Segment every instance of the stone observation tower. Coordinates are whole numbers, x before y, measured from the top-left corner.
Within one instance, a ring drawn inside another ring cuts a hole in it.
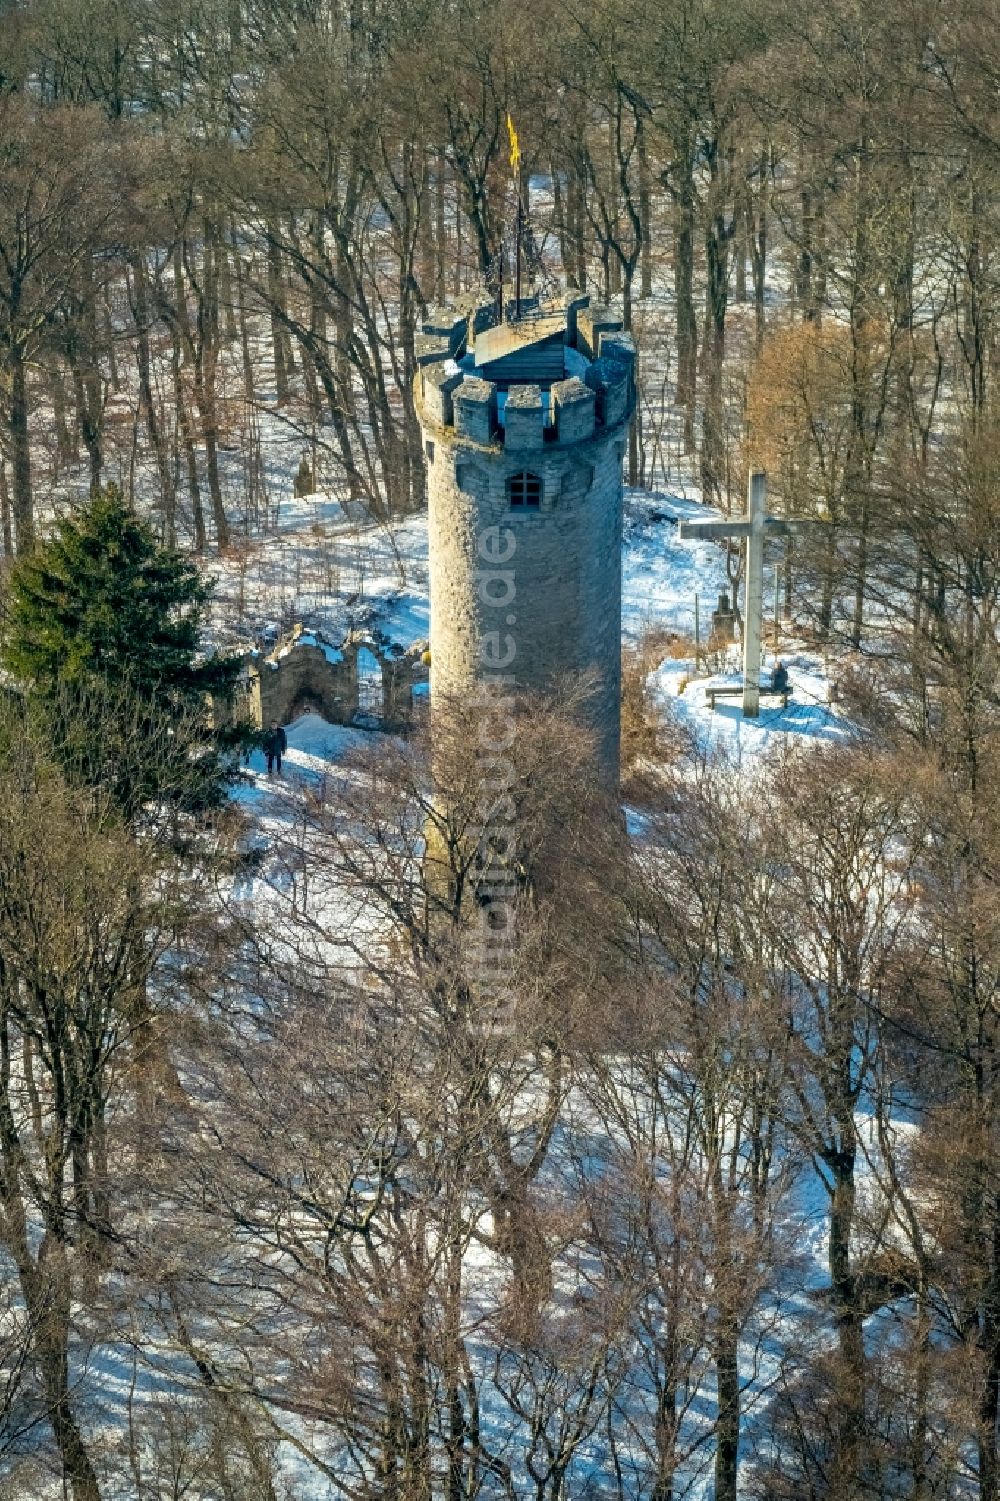
[[[635,347],[618,320],[584,296],[567,296],[561,302],[523,312],[518,321],[491,327],[491,307],[428,316],[417,339],[416,401],[428,473],[432,700],[435,693],[470,698],[479,682],[508,674],[519,691],[544,692],[563,676],[586,674],[595,681],[590,713],[597,739],[600,775],[609,783],[617,782],[620,718],[622,460],[635,399]]]

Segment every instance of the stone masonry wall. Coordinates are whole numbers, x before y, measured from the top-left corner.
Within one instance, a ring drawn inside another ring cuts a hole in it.
[[[349,637],[337,648],[323,641],[298,629],[268,657],[256,660],[249,668],[248,693],[250,718],[259,728],[275,721],[286,725],[308,706],[331,723],[350,725],[359,712],[358,652],[364,647],[375,656],[381,668],[383,695],[381,722],[385,728],[405,729],[411,716],[413,685],[427,676],[417,649],[401,656],[383,652],[378,644],[364,636]]]
[[[330,664],[321,648],[297,644],[278,661],[265,660],[256,671],[256,722],[264,727],[275,720],[280,724],[288,724],[308,703],[330,723],[350,723],[357,710],[358,691],[355,663],[347,658],[336,664]]]
[[[617,774],[620,702],[621,606],[621,446],[613,436],[595,439],[564,454],[542,453],[530,466],[522,456],[504,455],[488,465],[470,445],[462,444],[437,452],[429,470],[429,534],[432,688],[450,696],[469,693],[480,671],[482,632],[500,630],[512,638],[515,654],[512,670],[519,688],[542,692],[566,674],[593,673],[600,679],[593,710],[602,761],[610,778]],[[486,566],[477,553],[477,540],[492,526],[511,534],[516,548],[503,570],[512,572],[515,595],[508,610],[497,610],[483,603],[476,574]],[[542,505],[537,512],[512,510],[507,499],[507,477],[527,467],[543,477]]]
[[[434,693],[469,695],[482,671],[483,634],[499,630],[504,655],[514,646],[512,672],[519,688],[542,692],[566,674],[588,673],[598,681],[592,707],[602,772],[609,781],[617,779],[620,715],[622,459],[633,402],[632,348],[606,313],[582,308],[577,300],[581,352],[589,356],[591,338],[601,357],[587,365],[586,380],[571,378],[552,386],[550,430],[544,429],[537,387],[513,385],[507,395],[505,432],[496,430],[495,394],[487,382],[459,374],[448,364],[427,367],[417,381],[418,408],[424,433],[428,475],[432,686]],[[484,603],[477,574],[486,567],[477,545],[491,526],[514,538],[514,553],[504,567],[516,592],[506,609]],[[510,507],[507,479],[524,470],[542,477],[540,508]]]

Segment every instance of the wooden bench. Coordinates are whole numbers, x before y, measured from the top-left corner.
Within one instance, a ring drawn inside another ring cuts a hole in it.
[[[743,685],[723,685],[721,686],[706,686],[705,693],[711,708],[714,712],[716,697],[743,697]],[[777,689],[761,686],[759,690],[759,698],[780,698],[782,708],[787,707],[791,691],[790,686],[784,689]]]

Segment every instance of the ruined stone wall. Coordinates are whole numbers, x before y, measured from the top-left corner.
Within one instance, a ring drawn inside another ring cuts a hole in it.
[[[426,363],[416,382],[428,474],[432,685],[434,693],[468,695],[491,655],[514,656],[510,669],[520,689],[543,691],[567,674],[589,673],[598,682],[592,707],[602,771],[608,780],[617,779],[620,718],[622,460],[634,398],[634,352],[605,312],[584,307],[575,300],[576,348],[588,360],[584,379],[573,376],[553,385],[549,397],[550,422],[545,422],[542,395],[537,386],[512,386],[507,395],[504,430],[497,426],[495,387],[440,360]],[[509,477],[525,471],[541,477],[542,489],[539,509],[510,506]],[[484,569],[511,575],[504,585],[484,583]],[[453,357],[455,338],[438,333],[426,337],[440,341]],[[498,601],[512,585],[513,599],[493,604],[483,591]],[[513,545],[512,555],[500,564],[494,559]]]
[[[255,715],[258,725],[266,726],[275,720],[280,724],[287,724],[308,705],[331,723],[350,724],[358,708],[357,674],[353,656],[347,656],[339,663],[329,663],[322,648],[299,644],[294,646],[279,660],[263,660],[255,674]]]
[[[384,728],[405,729],[411,717],[413,684],[427,677],[417,650],[396,656],[365,636],[348,637],[338,648],[327,642],[311,643],[316,638],[297,628],[290,639],[280,644],[269,657],[255,661],[249,671],[249,710],[251,719],[259,728],[275,720],[283,726],[308,708],[332,723],[351,725],[360,711],[358,653],[362,648],[369,650],[379,663],[382,679],[382,706],[380,720]]]

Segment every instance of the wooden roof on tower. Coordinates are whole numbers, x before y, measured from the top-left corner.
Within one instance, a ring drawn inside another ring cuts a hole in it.
[[[565,378],[566,316],[561,314],[527,318],[511,323],[505,323],[478,334],[475,339],[474,356],[477,376],[492,382],[503,383],[547,384]]]

